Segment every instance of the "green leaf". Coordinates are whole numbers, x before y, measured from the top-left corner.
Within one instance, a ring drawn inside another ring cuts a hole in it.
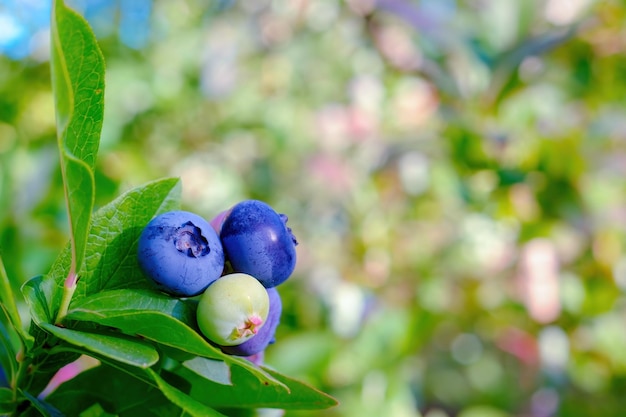
[[[279,381],[289,388],[289,400],[277,399],[277,405],[281,408],[308,409],[323,409],[332,407],[338,405],[338,401],[331,396],[303,382],[282,374],[277,371],[264,366],[263,369]]]
[[[70,320],[89,322],[116,328],[129,335],[139,335],[148,340],[195,355],[209,358],[222,360],[232,365],[245,368],[262,384],[281,385],[277,381],[256,367],[247,360],[225,354],[210,344],[200,335],[196,322],[196,302],[189,300],[182,300],[164,295],[156,291],[138,290],[131,289],[106,291],[74,302],[66,318]]]
[[[51,73],[57,121],[57,134],[63,180],[70,225],[70,236],[72,255],[71,274],[79,274],[87,246],[87,239],[94,202],[95,191],[94,168],[98,151],[103,118],[104,100],[104,60],[94,35],[85,19],[64,5],[61,0],[54,0],[51,22]]]
[[[159,359],[158,353],[153,346],[138,339],[127,338],[123,335],[101,334],[74,330],[60,327],[47,323],[40,323],[42,329],[64,341],[72,347],[71,350],[75,350],[81,353],[100,355],[107,358],[129,365],[141,368],[146,368],[155,364]]]
[[[114,414],[108,413],[104,410],[100,404],[93,404],[92,406],[80,413],[80,417],[117,417],[117,414]]]
[[[0,415],[10,414],[14,410],[15,406],[13,396],[13,392],[10,388],[0,387]]]
[[[77,288],[76,299],[98,293],[105,290],[121,288],[152,288],[138,267],[137,256],[138,241],[143,228],[155,215],[180,208],[181,191],[180,180],[174,177],[151,182],[127,192],[95,213],[90,231],[88,246],[83,274]]]
[[[0,305],[9,319],[13,327],[19,336],[23,344],[28,345],[32,344],[32,339],[24,329],[19,313],[16,302],[16,298],[13,292],[12,286],[3,263],[2,257],[0,254]]]
[[[201,357],[196,357],[182,362],[183,366],[193,371],[199,375],[207,379],[223,385],[232,385],[230,367],[225,362]]]
[[[43,275],[39,275],[26,282],[22,287],[22,293],[27,304],[31,315],[31,319],[37,324],[44,323],[51,323],[53,320],[53,313],[51,303],[55,290],[55,285],[54,281],[50,279],[46,279]]]
[[[146,369],[145,372],[157,385],[163,394],[174,404],[181,408],[184,412],[188,413],[192,416],[199,417],[226,417],[212,408],[193,398],[177,388],[171,385],[152,369]],[[208,395],[212,396],[214,394],[205,392],[205,396]]]
[[[45,401],[41,400],[36,397],[25,391],[21,391],[21,394],[30,402],[33,407],[39,411],[42,416],[49,417],[64,417],[64,414],[50,404]]]
[[[282,384],[264,384],[250,374],[247,369],[236,367],[231,367],[231,379],[232,385],[227,385],[204,377],[187,366],[180,366],[173,371],[192,385],[190,395],[200,401],[215,408],[224,407],[270,408],[289,409],[325,409],[337,405],[337,401],[330,396],[302,382],[283,375],[268,368],[263,369]],[[208,391],[212,395],[205,395]]]
[[[4,372],[5,376],[9,382],[12,381],[14,376],[17,372],[18,365],[16,362],[16,356],[9,332],[3,321],[0,320],[0,370]]]
[[[139,269],[136,257],[138,239],[142,229],[156,215],[179,208],[181,190],[179,178],[169,178],[151,182],[126,192],[110,203],[100,209],[94,214],[89,232],[87,252],[83,273],[74,293],[74,300],[111,288],[148,288],[149,284]],[[71,258],[71,248],[67,248],[58,256],[45,279],[45,283],[39,285],[46,290],[37,294],[39,301],[47,300],[46,306],[37,309],[47,317],[46,321],[50,322],[55,315],[61,300],[64,281],[70,270]]]
[[[222,360],[226,355],[208,343],[198,332],[195,327],[195,320],[196,309],[195,302],[188,300],[182,300],[164,295],[155,291],[137,290],[130,290],[115,290],[107,291],[76,301],[68,313],[67,320],[73,320],[93,322],[102,325],[116,328],[127,334],[139,335],[147,339],[197,355],[201,355]]]
[[[143,380],[138,379],[135,375],[105,364],[103,364],[84,372],[72,379],[62,384],[45,399],[60,409],[68,416],[80,415],[99,408],[109,413],[127,415],[137,417],[155,417],[165,415],[177,415],[178,408],[171,403],[149,379]]]
[[[208,406],[190,397],[181,388],[188,390],[190,385],[185,381],[177,380],[175,385],[164,379],[154,369],[144,369],[130,368],[118,363],[110,363],[90,370],[79,375],[74,381],[70,381],[62,385],[57,391],[52,393],[49,400],[58,403],[66,403],[72,396],[83,407],[93,402],[97,402],[116,412],[135,416],[186,415],[201,417],[226,417]],[[178,412],[164,412],[162,398],[166,398],[170,405],[176,406]],[[131,406],[139,412],[128,413]]]

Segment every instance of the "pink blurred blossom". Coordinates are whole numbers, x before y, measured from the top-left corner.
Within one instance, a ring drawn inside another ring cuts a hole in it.
[[[308,162],[308,171],[314,181],[320,182],[323,186],[329,190],[339,194],[342,194],[352,190],[356,182],[355,174],[349,164],[339,156],[330,154],[319,154],[312,157]]]
[[[523,301],[531,317],[539,323],[550,323],[559,317],[561,310],[559,287],[559,275],[560,267],[556,249],[553,243],[546,239],[534,239],[525,245],[522,249],[519,267],[518,276]]]

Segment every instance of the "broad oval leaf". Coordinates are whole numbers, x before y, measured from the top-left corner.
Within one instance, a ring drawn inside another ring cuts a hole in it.
[[[125,192],[113,201],[101,208],[94,214],[89,232],[86,256],[84,261],[83,274],[78,282],[73,301],[107,289],[120,288],[148,288],[149,284],[140,271],[136,260],[137,242],[142,229],[153,217],[161,213],[179,208],[181,191],[180,180],[176,178],[168,178],[151,182]],[[48,301],[46,310],[50,321],[56,315],[62,295],[63,283],[70,270],[71,264],[71,253],[69,245],[57,258],[45,279],[51,281],[53,287],[46,296]]]
[[[89,235],[88,245],[83,272],[75,294],[76,299],[98,293],[105,290],[124,288],[152,288],[140,270],[137,261],[137,247],[140,234],[148,222],[156,215],[180,208],[181,187],[179,178],[169,178],[151,182],[125,193],[95,213]]]

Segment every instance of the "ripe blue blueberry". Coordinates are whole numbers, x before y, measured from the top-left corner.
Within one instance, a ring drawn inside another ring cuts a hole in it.
[[[235,346],[221,346],[222,350],[228,354],[240,356],[251,356],[263,352],[269,344],[274,343],[276,330],[280,321],[282,310],[282,302],[279,294],[276,288],[269,288],[267,291],[269,298],[269,312],[266,320],[264,326],[259,329],[257,334],[243,343]]]
[[[297,241],[292,233],[291,229],[287,227],[287,216],[276,212],[272,207],[265,203],[257,200],[245,200],[235,205],[224,217],[220,225],[213,222],[215,228],[220,230],[220,237],[226,258],[235,272],[241,272],[254,276],[268,289],[284,282],[292,273],[296,264],[296,249]]]
[[[172,211],[160,215],[151,220],[142,232],[139,240],[138,255],[138,260],[140,268],[156,285],[161,290],[175,296],[188,297],[200,294],[214,281],[221,276],[224,266],[224,255],[222,246],[216,232],[206,220],[196,214],[184,211]]]

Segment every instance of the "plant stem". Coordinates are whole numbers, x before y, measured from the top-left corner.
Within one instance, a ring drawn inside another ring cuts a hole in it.
[[[61,303],[57,315],[55,322],[55,325],[60,325],[62,321],[67,314],[71,300],[76,289],[78,277],[73,269],[69,274],[65,281],[63,288],[63,293]]]

